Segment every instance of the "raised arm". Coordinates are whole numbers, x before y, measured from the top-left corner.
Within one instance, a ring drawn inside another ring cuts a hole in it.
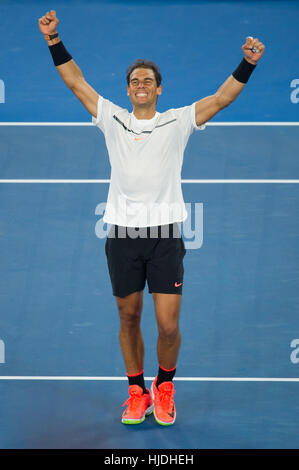
[[[52,10],[38,20],[39,27],[47,42],[58,72],[65,83],[72,91],[90,113],[96,118],[97,113],[97,106],[99,95],[85,80],[81,70],[69,54],[65,49],[60,39],[56,30],[59,21],[54,10]],[[50,36],[57,34],[57,37],[50,39]]]
[[[263,55],[265,47],[257,38],[247,37],[245,43],[242,47],[244,54],[244,58],[236,70],[233,72],[213,95],[205,97],[197,102],[195,107],[196,119],[196,124],[199,125],[203,124],[209,120],[221,110],[228,106],[236,99],[243,89],[256,65],[258,61]]]

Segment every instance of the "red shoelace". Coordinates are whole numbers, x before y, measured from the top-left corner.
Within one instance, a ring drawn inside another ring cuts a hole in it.
[[[142,400],[142,398],[143,394],[138,391],[139,390],[134,390],[130,390],[130,396],[122,406],[124,406],[128,405],[128,408],[129,406],[131,410],[134,410],[138,408],[139,407]]]

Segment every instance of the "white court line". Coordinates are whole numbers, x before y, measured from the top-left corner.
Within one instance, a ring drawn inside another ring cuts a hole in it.
[[[93,122],[0,122],[0,126],[94,126]],[[299,126],[299,122],[292,122],[208,122],[204,124],[207,126]]]
[[[299,179],[189,179],[184,179],[186,180],[181,180],[181,183],[192,183],[190,184],[201,183],[213,184],[222,183],[229,183],[250,184],[256,184],[273,183],[271,184],[280,183],[284,183],[295,184],[299,183]]]
[[[110,183],[110,179],[0,179],[0,183],[21,183],[19,184],[28,183],[34,183],[49,184],[54,183],[52,184],[79,183]]]
[[[0,122],[0,126],[95,126],[90,122]]]
[[[38,381],[38,380],[61,381],[126,381],[128,380],[126,376],[0,376],[0,380],[33,380]],[[177,381],[186,381],[195,382],[202,381],[213,382],[211,381],[220,382],[299,382],[299,378],[275,378],[253,377],[175,377],[174,380]],[[156,377],[145,377],[145,380],[149,380],[153,381]]]
[[[198,183],[209,184],[217,184],[221,183],[228,184],[232,184],[236,183],[241,184],[261,184],[270,183],[275,184],[279,183],[288,184],[299,184],[299,179],[183,179],[180,183],[194,184]],[[0,179],[0,183],[7,184],[11,183],[18,184],[58,184],[91,184],[106,183],[110,183],[110,179]]]
[[[208,122],[204,124],[207,126],[298,126],[299,122]]]

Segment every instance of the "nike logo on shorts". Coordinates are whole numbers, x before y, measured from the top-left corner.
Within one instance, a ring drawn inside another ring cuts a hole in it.
[[[175,282],[174,286],[175,284],[175,287],[178,287],[182,285],[184,283],[179,283]]]

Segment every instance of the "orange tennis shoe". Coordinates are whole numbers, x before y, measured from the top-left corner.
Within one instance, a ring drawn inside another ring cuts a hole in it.
[[[174,424],[176,417],[176,410],[174,400],[174,394],[177,392],[174,390],[174,386],[172,382],[162,382],[159,386],[159,388],[156,387],[157,377],[156,377],[153,383],[151,388],[154,401],[154,417],[158,423],[165,426]]]
[[[129,397],[127,401],[122,406],[127,406],[126,410],[122,413],[122,423],[127,424],[138,424],[144,421],[146,416],[152,413],[154,408],[152,395],[148,389],[147,390],[148,393],[143,393],[143,389],[137,385],[130,385],[129,388]]]

